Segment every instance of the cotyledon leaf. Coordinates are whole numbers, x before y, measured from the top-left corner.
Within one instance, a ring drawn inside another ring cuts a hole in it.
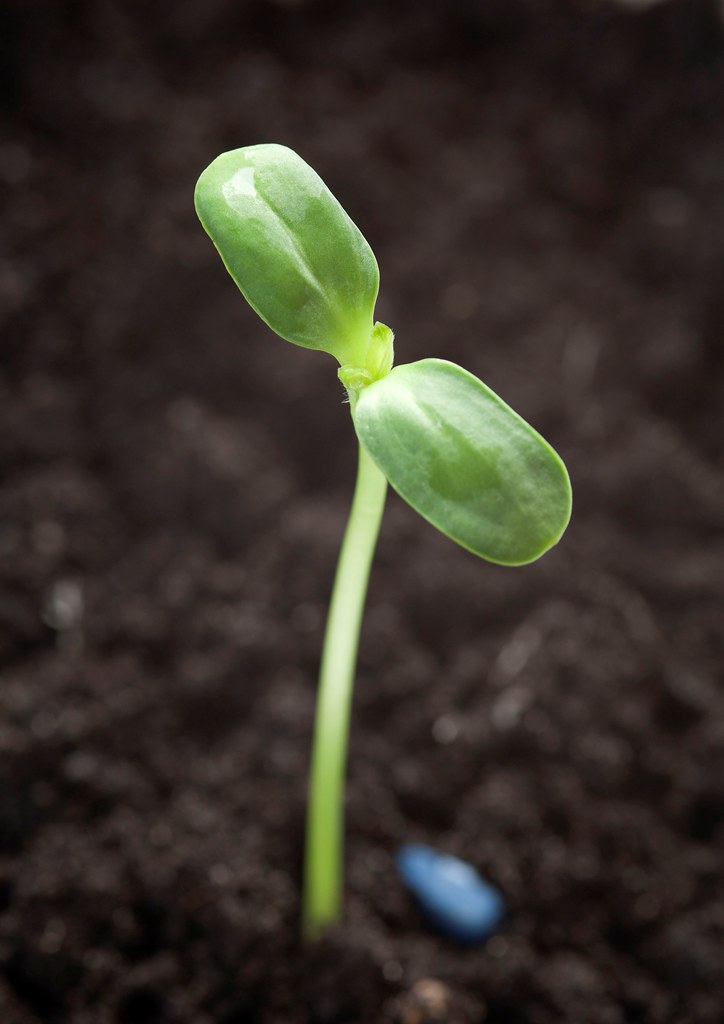
[[[217,248],[231,276],[253,308],[276,333],[297,345],[329,352],[343,364],[362,365],[373,325],[373,313],[379,285],[379,269],[369,244],[316,172],[293,151],[276,143],[246,147],[221,154],[202,173],[195,189],[195,206],[201,222]]]
[[[386,376],[361,390],[353,405],[354,426],[362,444],[402,498],[439,530],[472,552],[494,563],[518,566],[537,559],[561,538],[571,514],[571,488],[565,465],[549,444],[529,425],[473,374],[450,362],[438,359],[427,359],[396,367]]]

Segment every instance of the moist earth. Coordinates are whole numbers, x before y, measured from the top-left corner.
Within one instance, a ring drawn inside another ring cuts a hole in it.
[[[0,1003],[2,1024],[330,1024],[336,1022],[495,1024],[720,1024],[724,1016],[724,690],[724,475],[724,48],[716,3],[675,0],[636,14],[600,0],[499,0],[444,3],[229,2],[28,4],[10,0],[0,16],[3,110],[0,174],[5,195],[0,410]],[[560,546],[532,567],[502,570],[459,550],[391,495],[372,579],[355,696],[347,800],[347,891],[344,923],[312,950],[297,939],[305,791],[324,610],[355,473],[355,440],[332,360],[277,340],[244,304],[193,215],[195,177],[220,150],[268,140],[293,146],[319,171],[371,241],[383,272],[378,317],[396,330],[398,362],[439,355],[474,371],[549,438],[569,464],[575,493],[574,519]],[[416,840],[464,857],[505,894],[506,926],[483,946],[462,949],[428,929],[394,873],[394,850]]]

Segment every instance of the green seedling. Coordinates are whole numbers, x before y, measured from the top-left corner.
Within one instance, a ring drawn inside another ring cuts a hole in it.
[[[346,387],[359,454],[356,488],[336,572],[323,645],[309,790],[303,902],[303,932],[313,940],[341,916],[343,871],[343,794],[351,699],[368,578],[385,502],[387,484],[438,530],[474,554],[500,565],[519,566],[537,559],[560,539],[571,514],[571,489],[565,465],[547,442],[480,380],[454,363],[433,357],[393,368],[393,332],[373,318],[380,277],[376,260],[366,240],[314,170],[290,149],[279,145],[256,145],[221,154],[201,175],[195,193],[196,212],[234,280],[252,307],[276,334],[297,345],[331,354],[339,363],[338,377]]]

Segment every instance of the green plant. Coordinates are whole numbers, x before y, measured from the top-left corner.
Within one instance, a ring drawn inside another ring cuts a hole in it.
[[[222,154],[200,175],[194,199],[199,218],[245,298],[274,332],[294,344],[330,353],[341,364],[337,374],[346,388],[359,445],[358,473],[353,503],[338,562],[323,647],[309,794],[303,916],[304,935],[313,939],[340,917],[342,897],[343,793],[351,698],[362,616],[370,568],[382,516],[388,482],[422,516],[449,537],[478,556],[502,565],[521,565],[536,559],[559,540],[570,517],[571,491],[565,465],[544,439],[476,377],[451,362],[433,358],[393,368],[393,332],[372,319],[380,278],[375,256],[358,229],[318,176],[297,154],[280,145],[258,145]]]

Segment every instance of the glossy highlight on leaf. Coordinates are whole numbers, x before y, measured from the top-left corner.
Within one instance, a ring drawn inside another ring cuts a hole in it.
[[[373,252],[357,227],[318,175],[302,158],[286,147],[273,143],[242,148],[221,154],[202,172],[195,190],[195,204],[198,215],[232,277],[252,307],[278,335],[300,346],[327,351],[338,359],[341,365],[363,365],[373,326],[373,313],[379,285],[379,272]]]
[[[387,376],[363,389],[353,404],[354,423],[359,439],[395,490],[428,521],[465,548],[490,561],[506,565],[520,565],[535,560],[559,540],[571,515],[571,488],[566,468],[557,454],[540,435],[475,376],[452,363],[436,358],[396,367]]]

